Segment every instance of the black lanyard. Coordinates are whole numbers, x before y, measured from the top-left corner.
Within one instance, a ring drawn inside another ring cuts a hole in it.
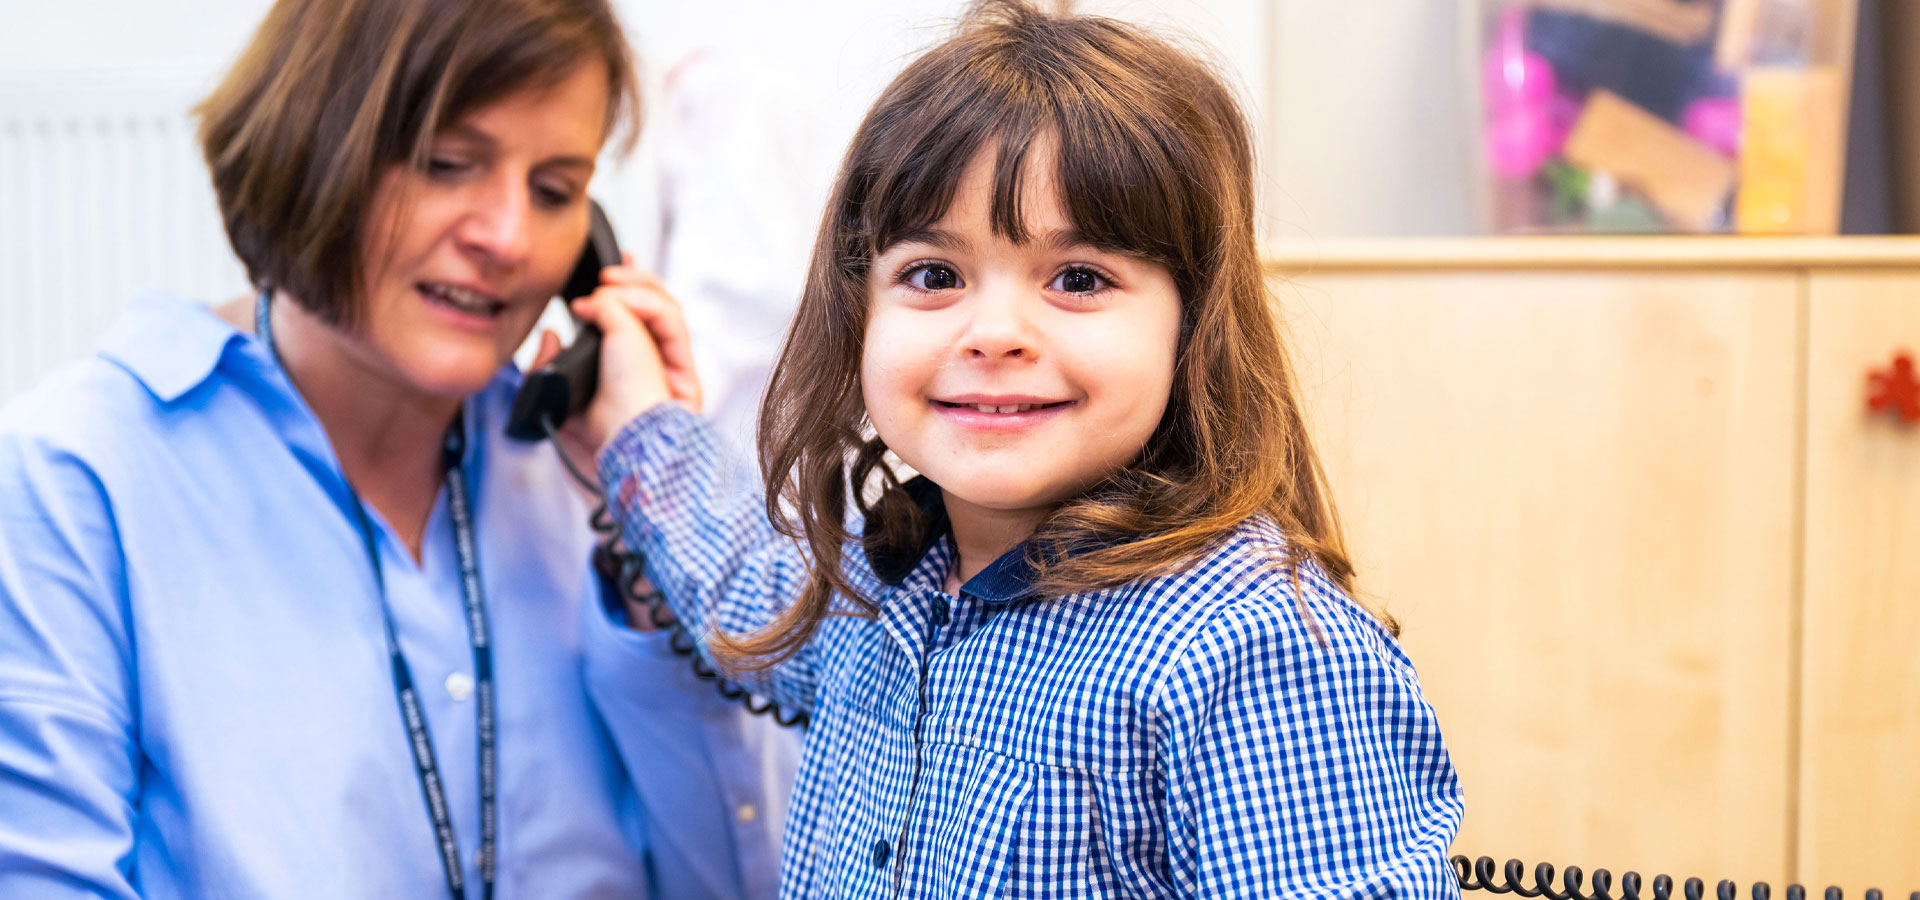
[[[461,585],[474,663],[481,809],[480,874],[483,900],[491,900],[495,878],[497,823],[496,800],[496,729],[489,629],[484,595],[479,575],[470,500],[463,467],[464,435],[458,416],[446,434],[443,457],[461,575]],[[464,871],[427,723],[410,670],[400,649],[385,588],[376,531],[364,504],[349,486],[362,539],[374,573],[397,700],[439,850],[449,893],[454,900],[465,898]],[[256,332],[278,360],[268,317],[270,293],[263,292],[256,306]]]

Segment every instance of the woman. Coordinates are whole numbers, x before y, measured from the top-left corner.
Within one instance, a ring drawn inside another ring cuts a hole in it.
[[[637,106],[629,52],[605,0],[281,0],[202,112],[202,140],[230,238],[259,295],[216,313],[175,298],[143,298],[92,355],[0,411],[0,897],[714,897],[771,895],[782,788],[760,777],[770,734],[695,680],[662,642],[611,617],[589,570],[588,511],[549,446],[508,443],[501,428],[518,377],[508,362],[580,253],[588,222],[586,188],[605,139]],[[605,270],[600,295],[623,298],[655,289],[645,274],[618,265]]]

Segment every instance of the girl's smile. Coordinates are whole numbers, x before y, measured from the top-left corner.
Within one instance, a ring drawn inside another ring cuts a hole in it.
[[[1067,411],[1076,401],[1046,399],[1032,395],[994,394],[965,394],[947,398],[935,398],[933,404],[937,413],[956,427],[973,430],[1011,432],[1031,427]]]

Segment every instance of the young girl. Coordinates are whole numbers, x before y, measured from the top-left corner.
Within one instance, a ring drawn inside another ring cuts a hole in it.
[[[1124,23],[994,3],[908,69],[883,93],[853,141],[823,225],[808,284],[761,416],[764,500],[745,464],[726,457],[708,425],[667,399],[669,376],[685,377],[685,337],[666,297],[627,307],[602,298],[578,307],[607,331],[607,367],[654,369],[647,392],[605,391],[573,437],[598,448],[601,483],[673,611],[723,664],[760,674],[755,689],[812,717],[810,739],[786,834],[782,897],[1438,897],[1458,894],[1444,855],[1463,814],[1458,785],[1435,720],[1387,619],[1356,604],[1335,517],[1303,425],[1256,253],[1251,139],[1232,95],[1202,63]],[[888,453],[921,475],[900,481]]]

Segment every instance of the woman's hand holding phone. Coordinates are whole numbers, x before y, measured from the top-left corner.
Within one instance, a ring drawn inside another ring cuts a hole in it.
[[[600,449],[630,420],[662,402],[675,399],[696,412],[702,407],[702,393],[692,358],[690,338],[680,305],[653,274],[635,266],[629,253],[620,264],[602,270],[602,284],[593,294],[573,302],[572,311],[583,322],[598,326],[603,333],[598,390],[584,412],[565,423],[557,435],[561,449],[590,472]],[[557,336],[549,332],[542,335],[535,368],[553,358],[562,349]]]

